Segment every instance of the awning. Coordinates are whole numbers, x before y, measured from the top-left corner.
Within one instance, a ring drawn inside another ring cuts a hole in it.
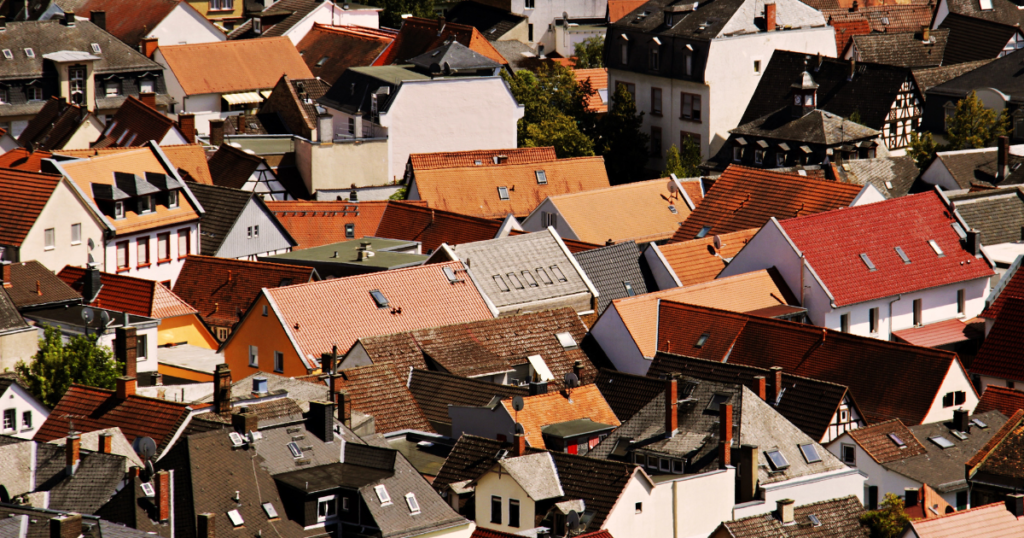
[[[536,374],[540,377],[542,382],[550,381],[554,380],[553,375],[540,355],[528,356],[528,361]]]
[[[260,103],[263,101],[263,97],[259,91],[250,91],[248,92],[239,92],[226,94],[222,94],[222,98],[227,101],[230,105],[253,104]]]

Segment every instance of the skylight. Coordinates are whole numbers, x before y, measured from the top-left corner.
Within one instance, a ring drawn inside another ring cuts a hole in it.
[[[969,436],[965,433],[958,430],[950,430],[951,434],[961,440],[967,440]]]
[[[801,451],[807,463],[815,463],[821,461],[821,457],[818,452],[816,448],[813,444],[805,444],[800,446]]]
[[[567,279],[557,265],[551,265],[550,268],[556,280],[560,282],[567,282]]]
[[[813,527],[818,527],[822,525],[822,524],[819,519],[815,514],[811,514],[807,516]]]
[[[374,487],[374,490],[382,506],[390,505],[391,501],[390,497],[386,489],[385,485],[381,484]]]
[[[538,283],[530,271],[521,271],[521,274],[529,287],[538,287]]]
[[[273,519],[279,517],[276,509],[271,502],[267,502],[262,504],[263,509],[265,512],[268,518]]]
[[[895,249],[896,252],[900,257],[904,264],[909,264],[912,262],[900,246],[896,246]]]
[[[537,181],[537,183],[542,185],[547,184],[546,172],[543,170],[536,170],[535,174]]]
[[[944,252],[942,250],[934,240],[928,240],[928,243],[931,248],[935,251],[936,255],[941,257],[944,256]]]
[[[711,226],[703,226],[700,231],[696,234],[695,238],[698,239],[705,237],[710,231],[711,230]]]
[[[147,483],[141,483],[140,485],[146,497],[150,497],[151,498],[155,496],[155,491],[151,483],[145,482]]]
[[[538,268],[535,270],[545,284],[552,284],[553,282],[551,278],[543,268]]]
[[[27,57],[30,58],[35,58],[35,54],[33,49],[31,48],[25,48],[24,51]]]
[[[767,457],[772,470],[779,471],[789,468],[789,464],[784,455],[778,450],[771,450],[766,452]]]
[[[234,509],[227,512],[228,517],[234,527],[238,527],[243,525],[244,521],[238,510]]]
[[[979,0],[980,9],[984,11],[988,10],[992,10],[993,8],[992,0]]]
[[[783,388],[778,394],[775,401],[773,405],[777,407],[781,401],[783,397],[786,390],[786,388]]]
[[[498,187],[499,199],[502,200],[509,200],[509,192],[508,187],[504,186],[500,186],[502,187]]]
[[[980,419],[975,418],[971,420],[972,424],[982,429],[984,429],[988,427],[988,425]]]
[[[870,271],[875,271],[876,267],[870,259],[866,253],[861,253],[859,256]]]
[[[370,293],[376,304],[378,308],[385,308],[389,306],[389,302],[385,296],[378,290],[371,290]]]
[[[894,433],[889,433],[888,436],[896,445],[897,447],[902,448],[906,447],[905,442],[898,436]]]
[[[515,289],[524,289],[524,286],[515,273],[509,273],[506,274],[510,282]]]
[[[623,283],[627,296],[634,296],[635,292],[632,285],[630,281],[624,281]]]
[[[229,432],[229,439],[231,440],[233,447],[240,447],[244,445],[244,441],[241,435],[237,432]]]
[[[13,59],[13,54],[10,49],[3,49],[3,54],[6,59],[11,60]]]
[[[715,393],[712,397],[707,406],[705,410],[712,413],[716,413],[720,412],[721,405],[729,400],[730,394]]]
[[[442,269],[443,273],[449,282],[453,284],[459,281],[458,280],[452,268],[448,266],[444,266]]]
[[[961,225],[957,222],[952,222],[951,226],[960,238],[962,240],[966,239],[967,235],[965,231]]]
[[[951,441],[940,435],[930,437],[928,439],[940,447],[940,448],[945,449],[951,448],[955,446]]]
[[[302,451],[299,447],[295,442],[291,442],[286,445],[294,458],[301,458],[303,454]]]
[[[569,349],[577,347],[577,343],[573,337],[570,332],[560,332],[555,334],[556,337],[560,345],[565,349]]]
[[[405,494],[405,498],[411,514],[416,514],[420,513],[420,508],[417,500],[414,493],[409,493]]]
[[[94,53],[98,54],[102,52],[100,45],[97,43],[91,43],[91,48],[93,52]]]
[[[697,348],[702,348],[705,344],[709,338],[709,333],[704,333],[699,336],[699,337],[695,344],[696,349]]]
[[[325,56],[321,58],[316,62],[315,67],[322,67],[329,58],[328,56]]]
[[[494,275],[493,278],[494,281],[502,292],[506,292],[511,291],[509,287],[505,282],[501,275]]]
[[[678,211],[674,205],[669,205],[668,207],[669,211],[673,214],[678,214]]]

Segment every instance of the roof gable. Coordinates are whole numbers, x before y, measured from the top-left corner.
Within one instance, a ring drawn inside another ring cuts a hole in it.
[[[691,212],[689,206],[676,189],[675,184],[669,177],[609,187],[551,196],[547,199],[555,206],[560,216],[572,230],[580,241],[597,244],[610,240],[615,242],[630,241],[652,242],[670,238]]]
[[[90,114],[88,110],[77,105],[67,103],[63,97],[51,97],[28,123],[18,138],[18,144],[32,151],[61,149],[68,140],[75,134],[82,123],[86,121]]]
[[[350,67],[367,66],[371,65],[395,39],[397,32],[386,29],[372,29],[356,26],[331,26],[314,23],[313,27],[296,46],[312,74],[329,84],[333,84],[344,71]]]
[[[0,229],[0,244],[20,247],[62,179],[60,176],[9,169],[0,169],[0,208],[0,214],[4,214],[4,224]]]
[[[941,538],[960,535],[966,531],[979,538],[988,538],[1018,536],[1024,536],[1024,524],[1008,510],[1004,502],[998,502],[979,507],[958,511],[935,518],[911,521],[910,525],[914,534],[922,538]]]
[[[99,293],[90,304],[99,307],[151,318],[161,319],[198,313],[197,311],[158,282],[130,276],[107,273],[101,273],[101,288]],[[87,273],[86,268],[67,266],[59,272],[57,276],[76,291],[81,293]]]
[[[151,140],[160,142],[174,126],[173,120],[133,96],[128,96],[116,113],[112,116],[101,138],[94,146],[101,147],[119,146],[124,147],[137,146]]]
[[[722,234],[711,234],[699,239],[690,239],[657,246],[660,252],[679,280],[683,287],[691,286],[713,280],[727,265],[726,260],[734,257],[760,229],[758,227]],[[722,245],[719,249],[715,247],[716,240]]]
[[[102,11],[106,13],[104,30],[108,32],[130,46],[136,46],[151,32],[180,4],[182,0],[142,0],[128,4],[120,0],[88,0],[75,7],[74,11],[81,14],[88,14],[92,11]]]
[[[910,430],[898,418],[888,421],[848,431],[847,433],[874,461],[881,464],[925,454],[926,449]],[[893,437],[902,441],[903,445],[899,445]]]
[[[238,219],[247,206],[251,203],[256,203],[254,193],[231,188],[198,184],[192,186],[191,190],[205,210],[201,223],[203,227],[203,239],[201,243],[201,254],[205,256],[215,256]]]
[[[470,26],[448,22],[442,23],[435,19],[425,19],[417,17],[408,17],[403,20],[401,28],[392,46],[374,61],[373,65],[378,66],[392,65],[405,63],[412,58],[441,45],[450,38],[489,59],[503,66],[507,62],[482,35],[478,30]]]
[[[287,37],[277,37],[198,44],[165,46],[158,49],[187,96],[214,93],[224,93],[272,88],[283,74],[296,79],[314,78],[293,44]],[[259,62],[253,62],[251,58],[259,58]]]

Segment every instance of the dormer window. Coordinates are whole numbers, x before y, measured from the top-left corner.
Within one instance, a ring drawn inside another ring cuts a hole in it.
[[[176,208],[180,205],[178,200],[179,194],[177,190],[173,190],[168,192],[168,205],[167,203],[168,208]]]
[[[107,80],[104,85],[105,91],[105,97],[115,97],[121,95],[121,84],[119,80]]]
[[[147,195],[139,198],[139,212],[140,214],[152,212],[153,210],[153,200],[151,195]]]
[[[121,201],[116,201],[114,204],[114,215],[115,219],[123,219],[125,216],[124,203]]]
[[[140,93],[150,93],[154,92],[154,81],[150,79],[144,79],[139,82],[139,89]]]

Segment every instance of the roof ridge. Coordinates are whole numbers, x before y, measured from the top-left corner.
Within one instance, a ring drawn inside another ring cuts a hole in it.
[[[563,158],[548,161],[521,163],[508,163],[497,166],[503,169],[513,168],[532,167],[543,165],[559,164],[573,162],[578,162],[603,161],[603,156],[598,155],[596,156],[590,156]],[[480,170],[482,167],[475,165],[460,166],[445,168],[433,168],[421,170],[419,174],[424,174],[448,172],[463,170]],[[484,168],[488,169],[493,168],[489,166]]]
[[[272,295],[280,290],[289,289],[294,289],[300,287],[309,287],[315,285],[322,287],[336,286],[340,283],[346,283],[377,279],[399,273],[410,272],[416,270],[423,270],[429,267],[438,267],[449,266],[452,264],[462,265],[462,261],[456,260],[455,261],[445,262],[427,265],[420,265],[414,266],[362,274],[353,275],[345,277],[295,284],[265,290]]]
[[[1013,430],[1020,426],[1024,417],[1024,410],[1018,409],[979,451],[974,454],[965,464],[968,478],[973,475],[973,471],[986,462],[988,458],[995,450],[999,448]]]
[[[547,197],[553,200],[574,197],[583,196],[592,194],[603,193],[614,190],[625,190],[635,188],[652,186],[657,182],[661,182],[670,178],[659,178],[629,183],[594,189],[554,195]],[[529,163],[532,164],[547,164],[545,163]]]
[[[183,402],[177,402],[159,398],[141,395],[136,393],[128,396],[129,399],[141,399],[180,408],[184,410],[190,407],[190,404]],[[116,390],[112,389],[106,389],[77,383],[73,383],[69,389],[69,391],[76,388],[81,390],[110,395],[116,395]]]

